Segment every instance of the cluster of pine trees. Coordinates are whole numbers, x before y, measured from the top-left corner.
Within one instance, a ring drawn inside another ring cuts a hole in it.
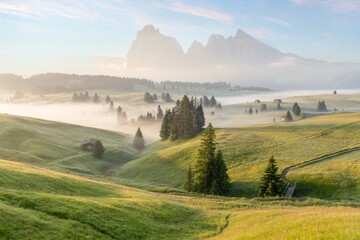
[[[217,108],[222,109],[222,107],[221,103],[217,101],[215,97],[213,96],[209,99],[205,94],[202,99],[201,97],[200,100],[200,105],[202,105],[206,108]]]
[[[196,105],[194,99],[189,100],[189,98],[185,95],[181,101],[178,100],[175,107],[171,108],[173,110],[167,109],[163,117],[160,132],[160,136],[162,141],[169,139],[173,140],[180,139],[188,139],[193,137],[197,135],[202,129],[205,124],[205,119],[203,110],[202,105]]]
[[[118,106],[117,111],[117,121],[119,125],[128,123],[128,120],[126,112],[124,111],[123,110],[121,106]]]
[[[216,150],[216,140],[215,142],[216,135],[211,123],[210,123],[206,129],[201,140],[201,144],[198,153],[197,161],[193,171],[191,167],[189,167],[187,175],[187,180],[185,183],[184,188],[188,191],[190,191],[208,194],[221,195],[227,195],[230,191],[230,187],[229,178],[227,172],[227,168],[225,163],[223,159],[222,150]]]
[[[145,92],[144,97],[144,102],[149,103],[155,103],[153,102],[157,101],[157,96],[155,92],[152,96],[149,92]]]
[[[162,101],[163,101],[168,103],[174,101],[171,99],[171,95],[168,93],[164,93],[163,91],[161,97]]]
[[[93,98],[90,98],[89,94],[86,90],[85,93],[79,92],[81,93],[73,93],[72,100],[74,102],[88,102],[92,101],[94,103],[101,103],[101,101],[97,93],[94,94]]]
[[[319,101],[317,105],[317,111],[322,112],[327,112],[328,110],[324,100],[320,101]]]
[[[138,117],[137,121],[144,122],[156,121],[155,115],[151,114],[153,113],[147,112],[147,114],[143,114]]]

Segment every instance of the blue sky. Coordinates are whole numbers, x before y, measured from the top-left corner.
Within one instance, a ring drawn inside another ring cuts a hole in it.
[[[159,28],[162,33],[175,37],[186,51],[193,40],[197,40],[205,44],[209,36],[214,33],[221,34],[227,37],[235,34],[236,30],[240,28],[256,38],[284,52],[292,52],[304,57],[320,59],[328,61],[341,61],[360,62],[360,0],[230,0],[226,1],[216,0],[183,1],[171,0],[156,0],[152,1],[138,0],[76,0],[1,0],[0,4],[1,18],[1,72],[15,72],[21,74],[30,74],[37,71],[51,71],[55,68],[47,69],[54,59],[74,58],[83,59],[89,57],[103,56],[108,57],[126,57],[126,53],[137,33],[144,25],[151,24]]]

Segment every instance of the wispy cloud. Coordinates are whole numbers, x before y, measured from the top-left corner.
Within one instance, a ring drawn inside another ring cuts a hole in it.
[[[220,21],[229,22],[233,20],[233,16],[227,13],[220,11],[202,7],[186,5],[181,3],[174,3],[174,4],[166,8],[172,11],[177,12],[183,13],[195,16],[202,17],[206,18]]]
[[[57,17],[66,18],[80,20],[96,20],[97,14],[93,11],[91,11],[83,1],[57,0],[50,1],[32,0],[23,1],[11,0],[13,1],[6,0],[2,0],[2,3],[0,3],[0,13],[12,15],[29,18],[34,18]]]
[[[282,26],[288,26],[290,25],[289,22],[276,18],[272,17],[265,17],[264,20],[268,22],[274,23]]]
[[[311,5],[323,7],[332,9],[333,10],[339,12],[343,12],[347,13],[350,12],[359,13],[360,15],[360,1],[358,0],[290,0],[293,4],[298,6],[303,5]]]

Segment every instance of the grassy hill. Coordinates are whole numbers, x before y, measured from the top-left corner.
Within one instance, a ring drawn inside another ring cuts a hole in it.
[[[159,193],[154,193],[127,187],[108,182],[87,179],[82,177],[61,173],[11,161],[0,160],[0,238],[8,239],[206,239],[252,239],[256,238],[269,239],[276,239],[280,236],[284,239],[292,239],[296,236],[300,239],[318,238],[327,239],[334,237],[338,239],[356,239],[359,235],[358,231],[360,219],[359,210],[347,206],[332,206],[325,202],[310,200],[303,202],[281,201],[271,200],[264,201],[254,200],[250,201],[236,198],[208,197],[200,195],[187,196]],[[315,222],[312,226],[308,226],[309,221]]]
[[[29,163],[40,166],[50,168],[89,174],[111,174],[112,169],[129,161],[136,158],[137,153],[132,147],[132,139],[127,135],[117,133],[98,129],[83,127],[75,125],[61,123],[2,114],[0,118],[0,158]],[[85,152],[80,148],[80,144],[85,140],[92,137],[100,139],[107,150],[104,158],[100,160],[93,157],[90,152]]]
[[[220,129],[216,130],[218,146],[223,150],[225,160],[228,166],[230,177],[234,187],[233,195],[251,197],[256,196],[259,180],[270,156],[274,155],[277,160],[279,168],[283,169],[288,166],[330,153],[351,147],[360,146],[360,114],[337,114],[335,115],[322,116],[291,123],[280,123],[235,129]],[[189,141],[165,142],[159,142],[152,145],[140,158],[125,164],[115,171],[115,175],[139,181],[156,183],[176,187],[181,187],[185,181],[186,169],[196,161],[197,148],[200,143],[200,136]],[[340,185],[334,182],[332,186],[346,188],[338,198],[354,198],[354,193],[358,189],[355,184]],[[306,195],[310,192],[308,182],[297,179],[300,185],[299,194]],[[359,162],[357,161],[352,164],[343,164],[341,171],[358,166]],[[307,174],[314,174],[315,164],[312,169],[304,168],[303,178],[306,178]],[[359,171],[349,176],[353,180],[360,177]],[[336,173],[337,169],[333,169],[329,176]],[[319,194],[314,196],[323,197]]]
[[[0,114],[0,158],[9,160],[0,160],[0,239],[184,239],[280,239],[310,239],[357,239],[360,219],[359,206],[359,153],[355,152],[297,169],[289,173],[289,178],[298,182],[299,195],[328,199],[332,201],[309,198],[303,201],[292,200],[231,198],[200,195],[181,192],[150,192],[117,184],[127,179],[137,186],[143,187],[147,184],[163,185],[169,187],[182,187],[187,167],[194,162],[200,137],[187,141],[169,142],[157,142],[146,147],[140,157],[131,147],[131,138],[125,135],[107,131],[35,119]],[[281,168],[325,154],[360,144],[360,114],[340,114],[309,119],[293,123],[282,123],[237,129],[217,129],[218,146],[223,149],[230,175],[235,187],[233,195],[252,197],[256,195],[260,176],[270,155],[274,154]],[[103,160],[94,159],[90,153],[80,150],[79,145],[83,139],[95,136],[102,140],[107,150]]]

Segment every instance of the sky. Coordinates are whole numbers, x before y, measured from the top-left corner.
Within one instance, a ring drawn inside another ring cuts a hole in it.
[[[304,57],[330,61],[360,62],[360,0],[226,0],[200,0],[196,1],[160,0],[147,1],[141,0],[0,0],[0,43],[0,73],[14,73],[26,76],[42,72],[67,72],[96,74],[105,72],[116,76],[120,68],[125,66],[123,61],[126,57],[127,52],[138,31],[146,25],[151,24],[159,28],[161,33],[175,37],[186,52],[194,39],[205,44],[211,34],[220,34],[228,37],[235,34],[237,29],[241,29],[258,39],[285,53],[290,52]]]

